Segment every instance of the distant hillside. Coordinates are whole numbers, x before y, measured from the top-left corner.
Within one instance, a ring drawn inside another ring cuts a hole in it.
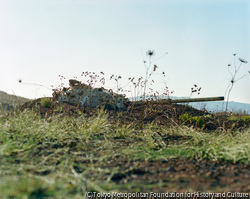
[[[211,112],[218,112],[225,111],[226,103],[227,102],[216,101],[214,102],[203,102],[195,103],[191,103],[189,104],[195,108],[200,109],[206,108],[205,109]],[[231,112],[241,113],[245,113],[250,114],[250,104],[245,103],[241,103],[232,101],[229,101],[228,106],[228,110]]]
[[[14,95],[8,94],[6,92],[2,91],[0,91],[0,104],[1,108],[9,110],[13,109],[18,106],[23,104],[28,101],[29,101],[31,100],[23,97],[22,97]]]

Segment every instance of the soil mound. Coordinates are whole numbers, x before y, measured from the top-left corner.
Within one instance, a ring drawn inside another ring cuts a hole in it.
[[[118,120],[122,123],[126,124],[127,123],[135,122],[142,125],[146,123],[150,123],[154,122],[160,125],[166,125],[164,126],[186,124],[184,125],[200,128],[204,130],[213,131],[218,129],[227,130],[239,130],[249,128],[250,124],[250,120],[229,120],[229,115],[224,113],[225,114],[220,114],[210,113],[204,109],[205,110],[198,110],[188,105],[174,104],[152,104],[148,103],[143,105],[138,106],[134,106],[133,103],[126,103],[126,110],[113,110],[106,106],[101,107],[105,109],[109,116],[109,119]],[[31,109],[40,113],[42,117],[44,117],[59,114],[63,116],[71,116],[78,117],[84,114],[87,117],[96,116],[99,108],[93,108],[89,107],[77,106],[63,102],[53,102],[53,98],[40,98],[35,100],[27,102],[20,107],[21,111],[27,109]],[[44,100],[51,101],[51,104],[47,105],[43,103]]]

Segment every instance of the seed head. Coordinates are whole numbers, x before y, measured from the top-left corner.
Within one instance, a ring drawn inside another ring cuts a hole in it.
[[[241,62],[246,64],[249,63],[245,60],[241,58],[238,58],[240,62],[241,60]]]
[[[146,55],[151,57],[151,56],[155,55],[155,54],[154,50],[148,50],[146,53]]]

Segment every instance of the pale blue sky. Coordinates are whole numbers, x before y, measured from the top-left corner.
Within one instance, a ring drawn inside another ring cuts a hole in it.
[[[0,0],[0,90],[13,94],[31,98],[51,95],[51,91],[39,86],[17,83],[20,77],[24,83],[34,83],[48,86],[61,84],[58,75],[63,75],[68,79],[76,76],[82,81],[81,73],[85,71],[104,72],[107,78],[106,88],[115,88],[115,81],[108,81],[109,75],[116,74],[122,76],[121,86],[126,85],[128,77],[136,77],[145,76],[141,50],[146,59],[145,52],[150,49],[156,52],[155,58],[169,52],[164,58],[158,60],[154,63],[159,67],[159,72],[165,71],[166,77],[164,78],[160,75],[153,75],[152,79],[156,80],[154,89],[161,92],[166,84],[174,92],[173,96],[189,96],[191,88],[195,83],[202,88],[200,97],[223,96],[230,80],[230,75],[227,69],[229,63],[233,64],[233,53],[237,53],[237,57],[250,61],[249,35],[250,19],[250,0],[185,0],[181,1],[175,0],[142,0],[91,1],[83,0],[49,0]],[[250,103],[250,75],[235,84],[230,99],[234,101]],[[250,71],[250,63],[243,64],[238,76],[239,77]],[[236,60],[237,67],[240,62]]]

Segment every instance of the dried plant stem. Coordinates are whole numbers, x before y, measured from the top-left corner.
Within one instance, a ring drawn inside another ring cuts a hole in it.
[[[226,106],[226,113],[228,109],[227,110],[228,107],[229,97],[234,84],[235,83],[232,83],[230,88],[228,92]]]

